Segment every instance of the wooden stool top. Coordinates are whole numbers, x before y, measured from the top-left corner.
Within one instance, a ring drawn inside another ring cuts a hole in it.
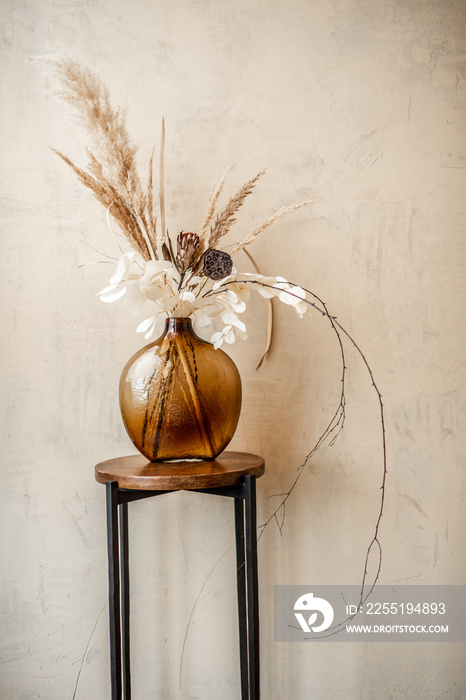
[[[142,455],[135,455],[111,459],[97,464],[95,468],[95,477],[98,482],[104,484],[108,481],[117,481],[119,488],[138,490],[191,490],[234,485],[240,482],[244,476],[249,475],[259,477],[264,473],[265,467],[264,459],[256,455],[241,452],[225,451],[216,460],[206,461],[150,462]]]

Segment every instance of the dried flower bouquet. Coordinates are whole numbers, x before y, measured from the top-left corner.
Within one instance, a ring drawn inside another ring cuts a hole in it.
[[[112,302],[122,298],[129,313],[139,313],[146,299],[154,303],[154,313],[136,328],[148,338],[152,335],[159,313],[168,317],[191,317],[196,328],[214,325],[215,331],[210,339],[217,349],[223,342],[233,343],[237,337],[246,338],[246,326],[239,316],[245,309],[252,281],[261,295],[268,298],[276,297],[295,308],[301,318],[311,308],[303,300],[306,296],[304,290],[280,277],[266,277],[256,273],[240,273],[233,266],[232,256],[253,242],[261,232],[280,218],[309,203],[305,201],[282,209],[255,228],[242,240],[234,244],[230,254],[220,248],[235,221],[235,216],[265,171],[261,171],[242,186],[217,213],[217,205],[226,177],[212,190],[204,220],[198,233],[178,233],[175,246],[164,225],[163,166],[160,179],[161,191],[159,217],[156,213],[153,188],[153,153],[150,161],[147,189],[142,186],[135,162],[136,148],[129,139],[124,113],[112,107],[108,92],[96,76],[77,62],[67,57],[55,62],[60,85],[60,97],[72,106],[91,140],[91,145],[87,147],[88,162],[86,169],[80,168],[61,152],[55,151],[73,170],[81,181],[107,209],[131,247],[131,251],[122,254],[108,286],[99,293],[101,301]],[[163,139],[161,148],[163,165]]]
[[[379,578],[382,558],[379,530],[384,508],[387,461],[384,408],[380,391],[368,362],[360,347],[316,294],[281,277],[262,276],[253,260],[257,273],[240,273],[234,268],[232,256],[249,245],[269,226],[282,217],[311,202],[306,201],[281,209],[254,229],[229,252],[221,247],[235,220],[236,214],[265,171],[260,172],[243,185],[222,210],[217,212],[218,201],[225,182],[225,175],[211,193],[204,220],[197,233],[181,232],[173,242],[165,227],[164,183],[163,172],[164,128],[162,134],[159,187],[160,201],[158,216],[154,202],[153,171],[153,152],[150,159],[146,190],[142,185],[136,166],[136,148],[129,139],[124,112],[112,107],[108,91],[95,75],[77,61],[65,56],[49,58],[58,79],[60,97],[72,107],[90,139],[87,168],[80,168],[61,152],[55,151],[73,170],[81,182],[88,187],[118,225],[131,250],[122,253],[109,285],[98,294],[103,302],[111,302],[122,299],[130,313],[138,313],[147,299],[154,303],[154,313],[136,328],[148,338],[153,333],[157,316],[190,317],[200,327],[215,326],[211,340],[216,348],[246,336],[246,327],[238,316],[245,310],[250,290],[255,289],[267,299],[276,298],[293,307],[300,318],[314,310],[329,321],[338,341],[341,358],[341,392],[338,405],[329,423],[298,469],[290,488],[282,497],[279,504],[259,529],[261,535],[269,522],[275,521],[281,533],[287,503],[309,461],[323,443],[333,444],[343,428],[346,410],[345,389],[347,366],[344,340],[349,342],[365,366],[377,398],[380,414],[383,471],[380,493],[380,503],[375,528],[365,555],[359,606],[366,600]],[[328,629],[327,634],[337,634],[352,616]],[[368,571],[372,553],[375,560],[373,577]]]

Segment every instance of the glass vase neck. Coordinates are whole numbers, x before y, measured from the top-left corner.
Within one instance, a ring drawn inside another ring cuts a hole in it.
[[[192,321],[190,317],[170,317],[166,319],[165,324],[164,335],[168,333],[178,333],[182,332],[187,331],[193,332]]]

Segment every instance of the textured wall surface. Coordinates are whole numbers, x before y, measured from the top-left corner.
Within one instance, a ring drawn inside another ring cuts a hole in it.
[[[109,697],[104,490],[92,477],[95,462],[133,452],[119,417],[116,386],[121,368],[141,343],[135,320],[116,305],[102,305],[94,295],[107,284],[111,266],[81,264],[101,259],[86,243],[111,256],[116,252],[102,210],[50,149],[53,145],[82,163],[84,139],[53,98],[50,80],[28,58],[54,51],[75,52],[103,78],[116,102],[128,108],[129,127],[140,147],[141,168],[146,168],[153,145],[158,143],[162,114],[167,124],[166,170],[167,220],[171,232],[200,228],[211,186],[230,165],[227,188],[230,193],[266,165],[269,170],[237,219],[241,236],[281,207],[311,197],[316,203],[276,223],[250,248],[265,273],[282,275],[315,291],[359,343],[371,365],[385,404],[389,477],[380,535],[384,553],[381,583],[465,584],[465,456],[466,6],[463,0],[119,0],[3,0],[1,7],[1,352],[1,583],[0,696],[13,700],[100,700]],[[274,584],[359,583],[378,508],[382,467],[377,398],[358,354],[348,345],[347,422],[335,446],[322,448],[307,467],[288,505],[282,536],[272,521],[259,543],[263,698],[270,700],[458,700],[466,694],[463,644],[278,644],[273,642],[273,588]],[[205,496],[181,494],[133,505],[131,515],[134,699],[234,700],[239,694],[231,504]],[[248,311],[249,340],[231,347],[245,384],[242,418],[232,446],[265,455],[268,470],[259,483],[259,519],[265,521],[273,511],[273,495],[287,491],[338,402],[340,383],[338,346],[326,322],[317,315],[301,321],[286,307],[276,309],[276,334],[272,357],[255,373],[266,335],[266,308],[259,300]]]

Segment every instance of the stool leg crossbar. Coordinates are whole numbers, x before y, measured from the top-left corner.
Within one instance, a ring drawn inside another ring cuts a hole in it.
[[[237,570],[237,584],[241,681],[241,700],[260,700],[259,629],[259,622],[256,517],[256,476],[245,475],[241,484],[207,489],[198,489],[194,491],[235,498],[235,527]],[[134,501],[167,493],[172,491],[148,491],[120,489],[117,481],[106,481],[107,503],[107,526],[109,594],[110,650],[112,700],[131,700],[130,641],[130,599],[128,503]]]

